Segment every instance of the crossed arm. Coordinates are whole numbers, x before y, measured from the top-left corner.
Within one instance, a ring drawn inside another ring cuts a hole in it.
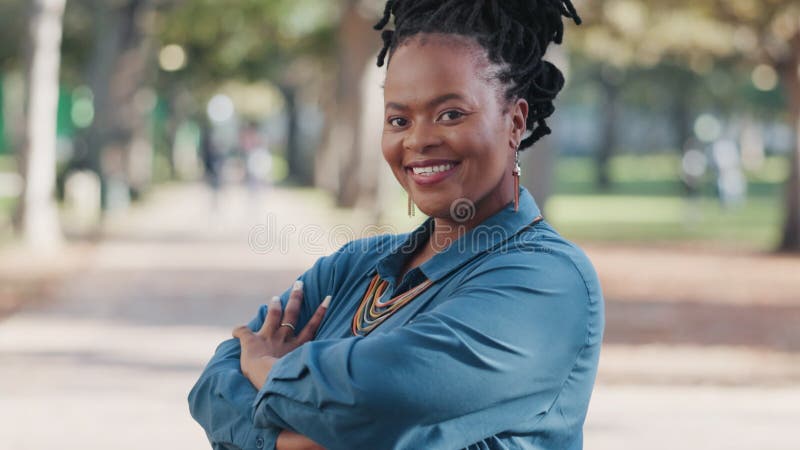
[[[232,339],[222,343],[189,396],[190,409],[193,416],[204,428],[214,449],[240,449],[269,447],[274,440],[276,450],[321,450],[321,446],[298,433],[273,427],[257,428],[252,422],[252,404],[256,393],[263,385],[273,364],[282,356],[303,344],[313,339],[330,301],[330,295],[319,306],[300,332],[296,335],[290,327],[279,325],[283,323],[298,324],[303,295],[302,282],[297,281],[292,289],[284,312],[279,297],[274,297],[265,313],[263,306],[256,318],[248,325],[235,328]]]

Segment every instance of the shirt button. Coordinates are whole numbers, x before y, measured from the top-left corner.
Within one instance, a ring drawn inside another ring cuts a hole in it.
[[[264,439],[260,437],[258,437],[256,441],[256,445],[259,449],[263,448],[264,444]]]

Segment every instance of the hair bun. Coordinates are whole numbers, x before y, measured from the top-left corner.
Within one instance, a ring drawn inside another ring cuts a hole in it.
[[[550,62],[545,60],[541,60],[540,67],[534,77],[534,86],[537,88],[533,91],[533,95],[528,100],[533,102],[546,101],[552,101],[563,87],[565,83],[565,79],[561,71],[554,65]]]

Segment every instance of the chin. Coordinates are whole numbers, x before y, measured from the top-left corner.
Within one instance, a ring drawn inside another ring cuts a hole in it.
[[[420,203],[415,203],[418,210],[431,217],[442,218],[450,218],[450,213],[451,205],[453,202],[451,199],[443,197],[441,199],[428,197],[430,198],[418,199]]]

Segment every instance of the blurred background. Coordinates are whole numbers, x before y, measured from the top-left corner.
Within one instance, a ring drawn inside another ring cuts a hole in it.
[[[189,417],[185,397],[216,345],[320,257],[352,239],[375,233],[409,231],[425,218],[406,216],[406,197],[380,155],[383,70],[374,65],[381,40],[372,27],[384,8],[381,0],[0,0],[0,424],[0,448],[207,448],[203,432]],[[607,303],[607,329],[598,380],[586,425],[586,449],[648,448],[795,449],[800,442],[791,432],[800,418],[800,7],[792,0],[709,0],[653,2],[638,0],[577,0],[584,25],[566,22],[565,45],[552,47],[548,56],[568,78],[550,122],[554,132],[522,156],[523,180],[558,231],[585,248],[601,276]]]

